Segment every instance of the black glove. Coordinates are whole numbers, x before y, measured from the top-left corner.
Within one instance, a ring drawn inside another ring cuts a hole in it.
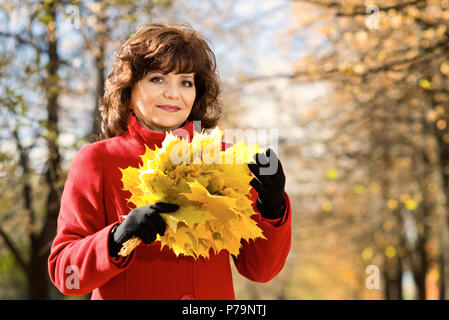
[[[136,208],[130,211],[125,220],[111,230],[108,241],[109,241],[109,255],[112,257],[117,257],[123,243],[135,236],[141,239],[144,244],[149,244],[156,240],[156,234],[164,235],[166,228],[166,224],[162,217],[158,213],[168,213],[173,212],[179,209],[179,205],[161,202],[158,203]]]
[[[280,160],[272,149],[268,148],[265,153],[259,153],[254,156],[256,163],[248,163],[249,168],[255,177],[250,182],[250,184],[258,193],[257,207],[263,218],[272,219],[280,218],[283,214],[285,210],[286,202],[284,195],[285,181],[286,180]]]

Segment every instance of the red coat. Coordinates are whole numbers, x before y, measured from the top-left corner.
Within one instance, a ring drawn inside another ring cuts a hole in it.
[[[92,292],[92,299],[235,299],[229,253],[223,250],[216,255],[212,254],[209,259],[178,256],[166,247],[161,251],[159,242],[155,242],[148,246],[142,244],[134,250],[132,254],[124,260],[115,261],[108,256],[108,235],[113,226],[119,222],[121,215],[127,215],[133,207],[126,201],[130,196],[130,192],[122,190],[121,175],[119,168],[136,167],[141,164],[140,155],[145,153],[144,143],[151,147],[156,144],[160,147],[165,137],[165,132],[155,132],[142,127],[134,116],[130,116],[127,134],[84,146],[77,154],[71,164],[70,171],[64,187],[58,221],[57,234],[52,245],[48,266],[51,280],[62,293],[68,295],[77,295]],[[290,248],[291,238],[291,212],[290,201],[286,193],[287,207],[283,218],[276,220],[269,220],[261,218],[260,214],[253,216],[268,240],[260,239],[248,242],[244,241],[238,258],[232,257],[238,271],[248,279],[259,282],[268,282],[282,269]],[[193,122],[187,122],[183,128],[193,135]],[[251,188],[253,206],[256,211],[257,192]]]

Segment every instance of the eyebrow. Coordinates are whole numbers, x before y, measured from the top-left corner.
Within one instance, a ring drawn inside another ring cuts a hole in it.
[[[165,72],[158,70],[154,70],[147,73],[150,74],[160,74],[167,75],[168,73],[169,72]],[[194,76],[190,75],[182,74],[181,77],[184,78],[192,78],[193,80]]]

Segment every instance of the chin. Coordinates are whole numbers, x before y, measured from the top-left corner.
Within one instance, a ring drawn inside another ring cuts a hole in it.
[[[171,128],[178,127],[182,125],[184,121],[168,121],[166,122],[158,123],[159,126],[165,128]]]

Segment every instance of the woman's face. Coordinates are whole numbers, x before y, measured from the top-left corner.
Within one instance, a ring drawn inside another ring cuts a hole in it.
[[[147,128],[154,131],[165,131],[175,129],[182,125],[189,115],[196,97],[196,89],[194,83],[194,73],[172,73],[165,74],[159,71],[151,71],[141,80],[134,85],[131,91],[131,105],[140,123]]]

